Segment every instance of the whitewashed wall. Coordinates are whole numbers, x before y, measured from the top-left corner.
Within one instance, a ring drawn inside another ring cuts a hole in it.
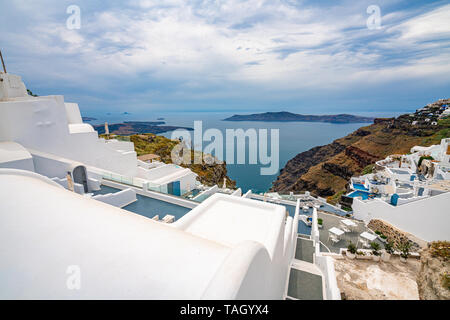
[[[367,224],[371,219],[381,219],[391,224],[404,231],[411,233],[420,238],[427,241],[442,240],[450,240],[450,191],[443,194],[416,201],[398,206],[392,206],[379,199],[365,202],[355,198],[352,206],[355,219],[364,220]]]
[[[2,101],[0,111],[0,141],[16,141],[25,147],[42,151],[78,161],[114,172],[132,176],[136,174],[137,160],[135,151],[120,152],[108,147],[105,141],[98,139],[97,132],[81,132],[71,134],[69,130],[69,121],[78,121],[75,108],[77,104],[68,104],[69,118],[66,109],[66,105],[62,96],[47,96],[27,100],[23,99],[12,101]]]
[[[93,199],[121,208],[130,204],[136,201],[137,201],[136,194],[136,193],[133,189],[129,188],[128,189],[122,190],[114,193],[110,193],[102,195],[97,195],[92,197]]]

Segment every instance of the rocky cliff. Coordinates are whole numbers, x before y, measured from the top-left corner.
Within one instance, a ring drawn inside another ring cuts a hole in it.
[[[361,174],[364,169],[378,160],[382,159],[391,154],[408,153],[413,146],[418,145],[426,146],[439,143],[442,138],[450,137],[450,119],[441,117],[443,109],[450,103],[450,99],[438,101],[418,110],[414,113],[402,115],[396,118],[381,118],[375,119],[373,124],[359,129],[354,132],[327,145],[316,147],[304,152],[300,153],[288,162],[274,182],[271,190],[283,193],[309,191],[316,195],[324,197],[331,197],[341,194],[345,191],[350,177]]]
[[[421,265],[419,274],[417,278],[417,282],[419,291],[420,300],[450,300],[450,264],[449,260],[450,254],[450,242],[446,241],[431,242],[428,248],[422,251],[421,256]]]

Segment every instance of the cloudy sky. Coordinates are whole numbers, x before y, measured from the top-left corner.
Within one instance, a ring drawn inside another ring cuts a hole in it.
[[[36,1],[13,0],[0,2],[0,48],[4,54],[9,72],[22,75],[27,86],[38,95],[63,94],[68,101],[78,102],[84,113],[110,111],[142,112],[147,111],[218,111],[249,112],[286,110],[303,113],[370,112],[399,112],[412,110],[434,100],[450,97],[450,5],[448,1],[376,0],[365,1],[243,0],[208,1],[154,0],[104,1],[82,0],[42,0]],[[67,29],[67,7],[76,4],[82,12],[80,29]],[[374,28],[373,11],[367,12],[371,4],[380,7],[381,23],[380,28]]]

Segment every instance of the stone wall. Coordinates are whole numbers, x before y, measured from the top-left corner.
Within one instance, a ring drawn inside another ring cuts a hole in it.
[[[421,247],[412,236],[404,232],[397,228],[382,220],[377,219],[373,219],[369,222],[368,226],[371,230],[375,231],[379,231],[383,233],[387,237],[387,241],[392,241],[395,247],[396,246],[408,240],[411,244],[411,251],[417,251],[421,249]]]

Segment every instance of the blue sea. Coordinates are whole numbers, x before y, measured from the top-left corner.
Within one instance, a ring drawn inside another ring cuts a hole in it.
[[[363,126],[369,125],[369,123],[362,123],[340,124],[313,122],[239,122],[221,121],[234,114],[223,112],[219,113],[207,112],[169,112],[165,113],[160,112],[144,114],[82,114],[99,119],[87,123],[100,124],[106,121],[110,124],[125,121],[155,121],[159,118],[163,118],[167,125],[189,127],[194,128],[194,121],[202,120],[203,132],[210,128],[219,129],[225,138],[225,129],[269,129],[279,129],[279,169],[282,169],[287,162],[296,155],[313,147],[327,144],[336,139],[344,136]],[[246,159],[246,164],[227,164],[228,176],[237,182],[237,186],[245,193],[250,189],[256,193],[267,192],[279,173],[271,175],[261,175],[260,168],[268,165],[256,164],[248,164],[248,153]],[[172,133],[167,132],[160,135],[170,138]],[[204,147],[210,142],[203,142]],[[233,142],[227,141],[223,145]],[[268,143],[270,151],[270,138]],[[227,155],[224,150],[224,158]],[[248,150],[248,142],[246,145]]]

